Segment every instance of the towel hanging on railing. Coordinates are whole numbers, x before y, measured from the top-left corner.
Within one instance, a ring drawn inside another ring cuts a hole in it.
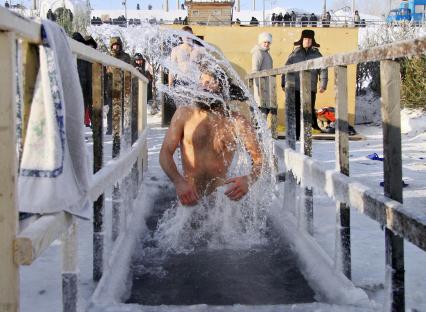
[[[90,214],[87,192],[89,179],[84,137],[83,120],[84,111],[83,98],[75,61],[64,30],[54,23],[43,20],[41,33],[43,42],[39,49],[40,59],[40,68],[37,78],[23,151],[18,183],[19,205],[21,212],[44,214],[66,211],[83,218],[89,218]]]

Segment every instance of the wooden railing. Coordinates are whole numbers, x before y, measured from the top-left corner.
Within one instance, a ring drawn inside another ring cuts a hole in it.
[[[0,7],[0,145],[2,149],[0,160],[0,238],[0,311],[19,311],[20,294],[19,287],[19,265],[30,265],[57,239],[62,239],[63,243],[62,283],[63,303],[63,311],[71,312],[77,310],[77,222],[74,216],[65,212],[40,216],[23,231],[19,230],[17,189],[19,158],[17,153],[16,124],[16,77],[17,59],[23,59],[24,73],[20,79],[23,83],[23,118],[24,126],[27,121],[38,68],[37,46],[41,43],[41,25],[16,15],[5,9]],[[131,201],[135,197],[142,179],[143,170],[147,164],[146,135],[147,128],[146,111],[147,79],[130,65],[79,43],[69,39],[70,45],[76,59],[92,62],[92,94],[93,112],[92,116],[93,136],[93,166],[94,172],[88,192],[89,199],[94,202],[93,233],[93,279],[100,280],[104,264],[104,193],[108,187],[113,187],[113,216],[112,225],[113,239],[127,230],[127,215],[132,213],[130,205],[119,205]],[[103,108],[105,100],[112,96],[113,122],[113,159],[104,165],[103,148]],[[127,187],[119,190],[120,180],[127,181],[132,178],[137,181],[135,188]],[[112,78],[112,90],[104,83],[107,72]],[[18,44],[24,52],[23,58],[16,58]],[[74,127],[81,127],[80,123]]]
[[[386,286],[385,311],[405,311],[404,262],[404,238],[426,252],[426,223],[419,217],[402,206],[402,179],[400,101],[400,65],[395,59],[405,57],[420,56],[426,53],[426,37],[419,39],[396,43],[366,50],[329,56],[274,69],[261,71],[247,76],[249,89],[253,92],[254,79],[261,80],[256,83],[261,86],[269,84],[274,93],[269,95],[271,105],[276,103],[275,83],[277,75],[286,74],[285,94],[286,118],[286,147],[281,148],[277,145],[278,157],[284,158],[286,174],[285,200],[288,207],[296,207],[295,213],[301,231],[313,234],[313,187],[320,189],[337,201],[336,247],[333,265],[351,279],[350,207],[356,209],[385,227],[386,261]],[[350,178],[349,171],[347,65],[380,60],[381,74],[381,89],[384,159],[384,196],[373,191]],[[311,96],[310,70],[334,67],[335,75],[336,123],[335,146],[336,163],[335,170],[326,170],[319,162],[312,159]],[[296,152],[295,72],[300,72],[301,113],[301,133],[300,152]],[[298,187],[296,180],[303,184],[302,200],[298,206],[292,196]],[[258,93],[263,97],[263,92]]]

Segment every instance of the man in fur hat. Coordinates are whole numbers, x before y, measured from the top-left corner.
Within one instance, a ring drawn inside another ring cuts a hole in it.
[[[296,47],[290,55],[285,65],[293,64],[313,59],[323,57],[319,50],[320,45],[315,40],[315,35],[314,31],[306,29],[302,31],[301,37],[298,42],[293,43]],[[312,118],[312,127],[315,129],[319,129],[316,121],[315,105],[317,89],[321,94],[326,90],[328,81],[328,69],[315,69],[311,71],[311,96]],[[295,76],[295,92],[296,126],[296,134],[298,140],[300,136],[300,112],[301,108],[300,91],[300,81],[299,72],[291,74]],[[285,73],[282,77],[281,87],[285,92]],[[320,79],[320,85],[319,90],[317,84]]]

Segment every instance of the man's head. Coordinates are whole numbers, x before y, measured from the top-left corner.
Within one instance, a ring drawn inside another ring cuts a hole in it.
[[[136,53],[134,56],[134,60],[137,67],[142,67],[144,65],[144,61],[143,57],[141,53]]]
[[[182,40],[184,44],[185,43],[191,45],[193,44],[193,39],[189,36],[182,36]],[[182,29],[182,31],[187,32],[187,33],[192,35],[193,33],[193,31],[191,27],[189,26],[184,26]]]
[[[120,37],[112,37],[110,43],[110,47],[113,54],[116,54],[123,50],[123,46],[122,41]]]
[[[204,110],[222,110],[225,106],[223,98],[224,82],[224,75],[215,68],[210,68],[206,65],[202,65],[200,68],[200,74],[199,83],[203,90],[207,92],[215,95],[220,97],[221,99],[207,97],[203,96],[195,100],[195,105],[200,108]]]
[[[211,93],[217,94],[221,94],[223,90],[223,84],[219,78],[215,71],[205,66],[202,66],[200,70],[201,71],[200,78],[200,84],[204,90],[205,90]]]
[[[306,29],[304,30],[303,30],[300,38],[299,41],[295,42],[294,43],[295,46],[301,46],[306,49],[313,47],[320,47],[320,46],[315,40],[315,32],[312,30]]]
[[[272,42],[272,36],[270,33],[264,32],[260,34],[259,33],[258,39],[258,43],[260,47],[265,49],[268,50],[269,50],[270,46]]]

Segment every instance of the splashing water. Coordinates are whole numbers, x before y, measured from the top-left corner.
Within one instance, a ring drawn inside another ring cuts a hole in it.
[[[254,126],[257,137],[260,142],[264,161],[261,174],[255,184],[251,186],[250,191],[243,199],[237,202],[231,201],[224,193],[225,187],[220,187],[214,192],[202,198],[196,206],[188,207],[175,204],[167,210],[158,222],[157,229],[153,234],[152,243],[155,248],[146,248],[144,257],[149,253],[165,255],[169,253],[192,253],[196,248],[231,249],[247,249],[265,242],[266,222],[266,211],[273,200],[274,178],[273,154],[271,133],[251,94],[236,72],[220,51],[196,37],[186,32],[162,28],[156,25],[145,24],[137,27],[122,28],[113,26],[102,26],[92,27],[93,38],[108,43],[111,36],[120,36],[123,40],[126,51],[141,53],[151,66],[173,73],[177,78],[177,82],[172,86],[160,83],[159,78],[156,84],[159,92],[168,95],[177,107],[194,105],[197,100],[207,105],[221,102],[227,112],[226,116],[233,122],[232,111],[245,111]],[[237,147],[227,178],[250,174],[252,161],[237,133]],[[173,48],[182,43],[182,40],[186,42],[193,40],[199,42],[203,46],[196,46],[193,58],[182,67],[171,61],[170,54]],[[210,72],[214,72],[224,88],[220,95],[205,90],[200,84],[200,67],[207,68]]]

